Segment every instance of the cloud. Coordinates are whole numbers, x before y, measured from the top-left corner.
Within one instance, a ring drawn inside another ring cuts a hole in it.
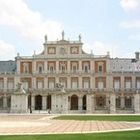
[[[140,9],[140,0],[121,0],[120,3],[121,7],[127,12],[138,11],[140,10],[139,7]]]
[[[93,54],[98,55],[106,55],[108,51],[109,52],[110,52],[111,57],[118,57],[122,54],[117,50],[119,50],[117,45],[109,44],[98,41],[94,41],[96,42],[92,42],[94,43],[92,44],[85,43],[83,47],[83,50],[87,53],[91,53],[91,49],[93,53]]]
[[[136,34],[134,35],[130,35],[128,38],[136,41],[140,41],[140,34]]]
[[[0,59],[3,60],[7,60],[8,57],[9,60],[13,60],[16,55],[16,50],[14,45],[7,43],[1,40],[0,41]]]
[[[120,26],[124,28],[140,28],[140,20],[135,20],[133,21],[127,21],[121,22]]]
[[[49,19],[45,19],[39,12],[31,10],[25,2],[25,0],[13,0],[15,1],[9,0],[0,0],[0,25],[12,27],[15,30],[21,35],[27,39],[32,40],[42,41],[42,39],[46,33],[47,35],[48,33],[49,39],[57,39],[58,36],[60,36],[60,32],[62,31],[62,23]]]

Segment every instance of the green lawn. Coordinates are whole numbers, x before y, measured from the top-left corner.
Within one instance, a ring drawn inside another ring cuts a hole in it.
[[[95,120],[102,121],[140,121],[140,115],[136,116],[137,115],[120,115],[122,116],[116,115],[118,116],[105,115],[101,116],[103,115],[80,115],[82,116],[78,115],[63,115],[61,116],[56,117],[53,119],[64,120],[86,120],[84,121],[88,120],[86,121],[90,120],[94,120],[97,121]]]
[[[65,134],[66,135],[31,135],[27,136],[29,135],[24,136],[20,135],[22,136],[0,136],[0,140],[140,140],[140,130],[138,131],[132,131],[120,132],[106,133],[90,134],[73,134],[69,135]]]

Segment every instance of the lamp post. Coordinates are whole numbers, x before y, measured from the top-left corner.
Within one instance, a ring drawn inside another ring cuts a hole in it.
[[[30,107],[29,105],[30,109],[29,107],[30,111],[30,115],[32,112],[32,92],[33,91],[29,90],[30,98]]]

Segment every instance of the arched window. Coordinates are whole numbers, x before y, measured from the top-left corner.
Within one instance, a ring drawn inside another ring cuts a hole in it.
[[[71,98],[71,110],[78,110],[78,96],[76,95],[72,95]]]

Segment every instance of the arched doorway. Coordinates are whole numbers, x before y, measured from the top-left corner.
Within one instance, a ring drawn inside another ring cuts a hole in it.
[[[37,95],[36,97],[35,95],[35,110],[42,110],[42,96],[41,95]]]
[[[47,109],[51,110],[51,95],[48,95],[47,98]]]
[[[86,110],[86,95],[84,95],[83,98],[83,110]]]
[[[78,110],[78,96],[76,95],[72,95],[71,98],[71,110]]]
[[[104,96],[97,96],[96,99],[96,108],[99,109],[104,109],[106,105],[106,97]]]

